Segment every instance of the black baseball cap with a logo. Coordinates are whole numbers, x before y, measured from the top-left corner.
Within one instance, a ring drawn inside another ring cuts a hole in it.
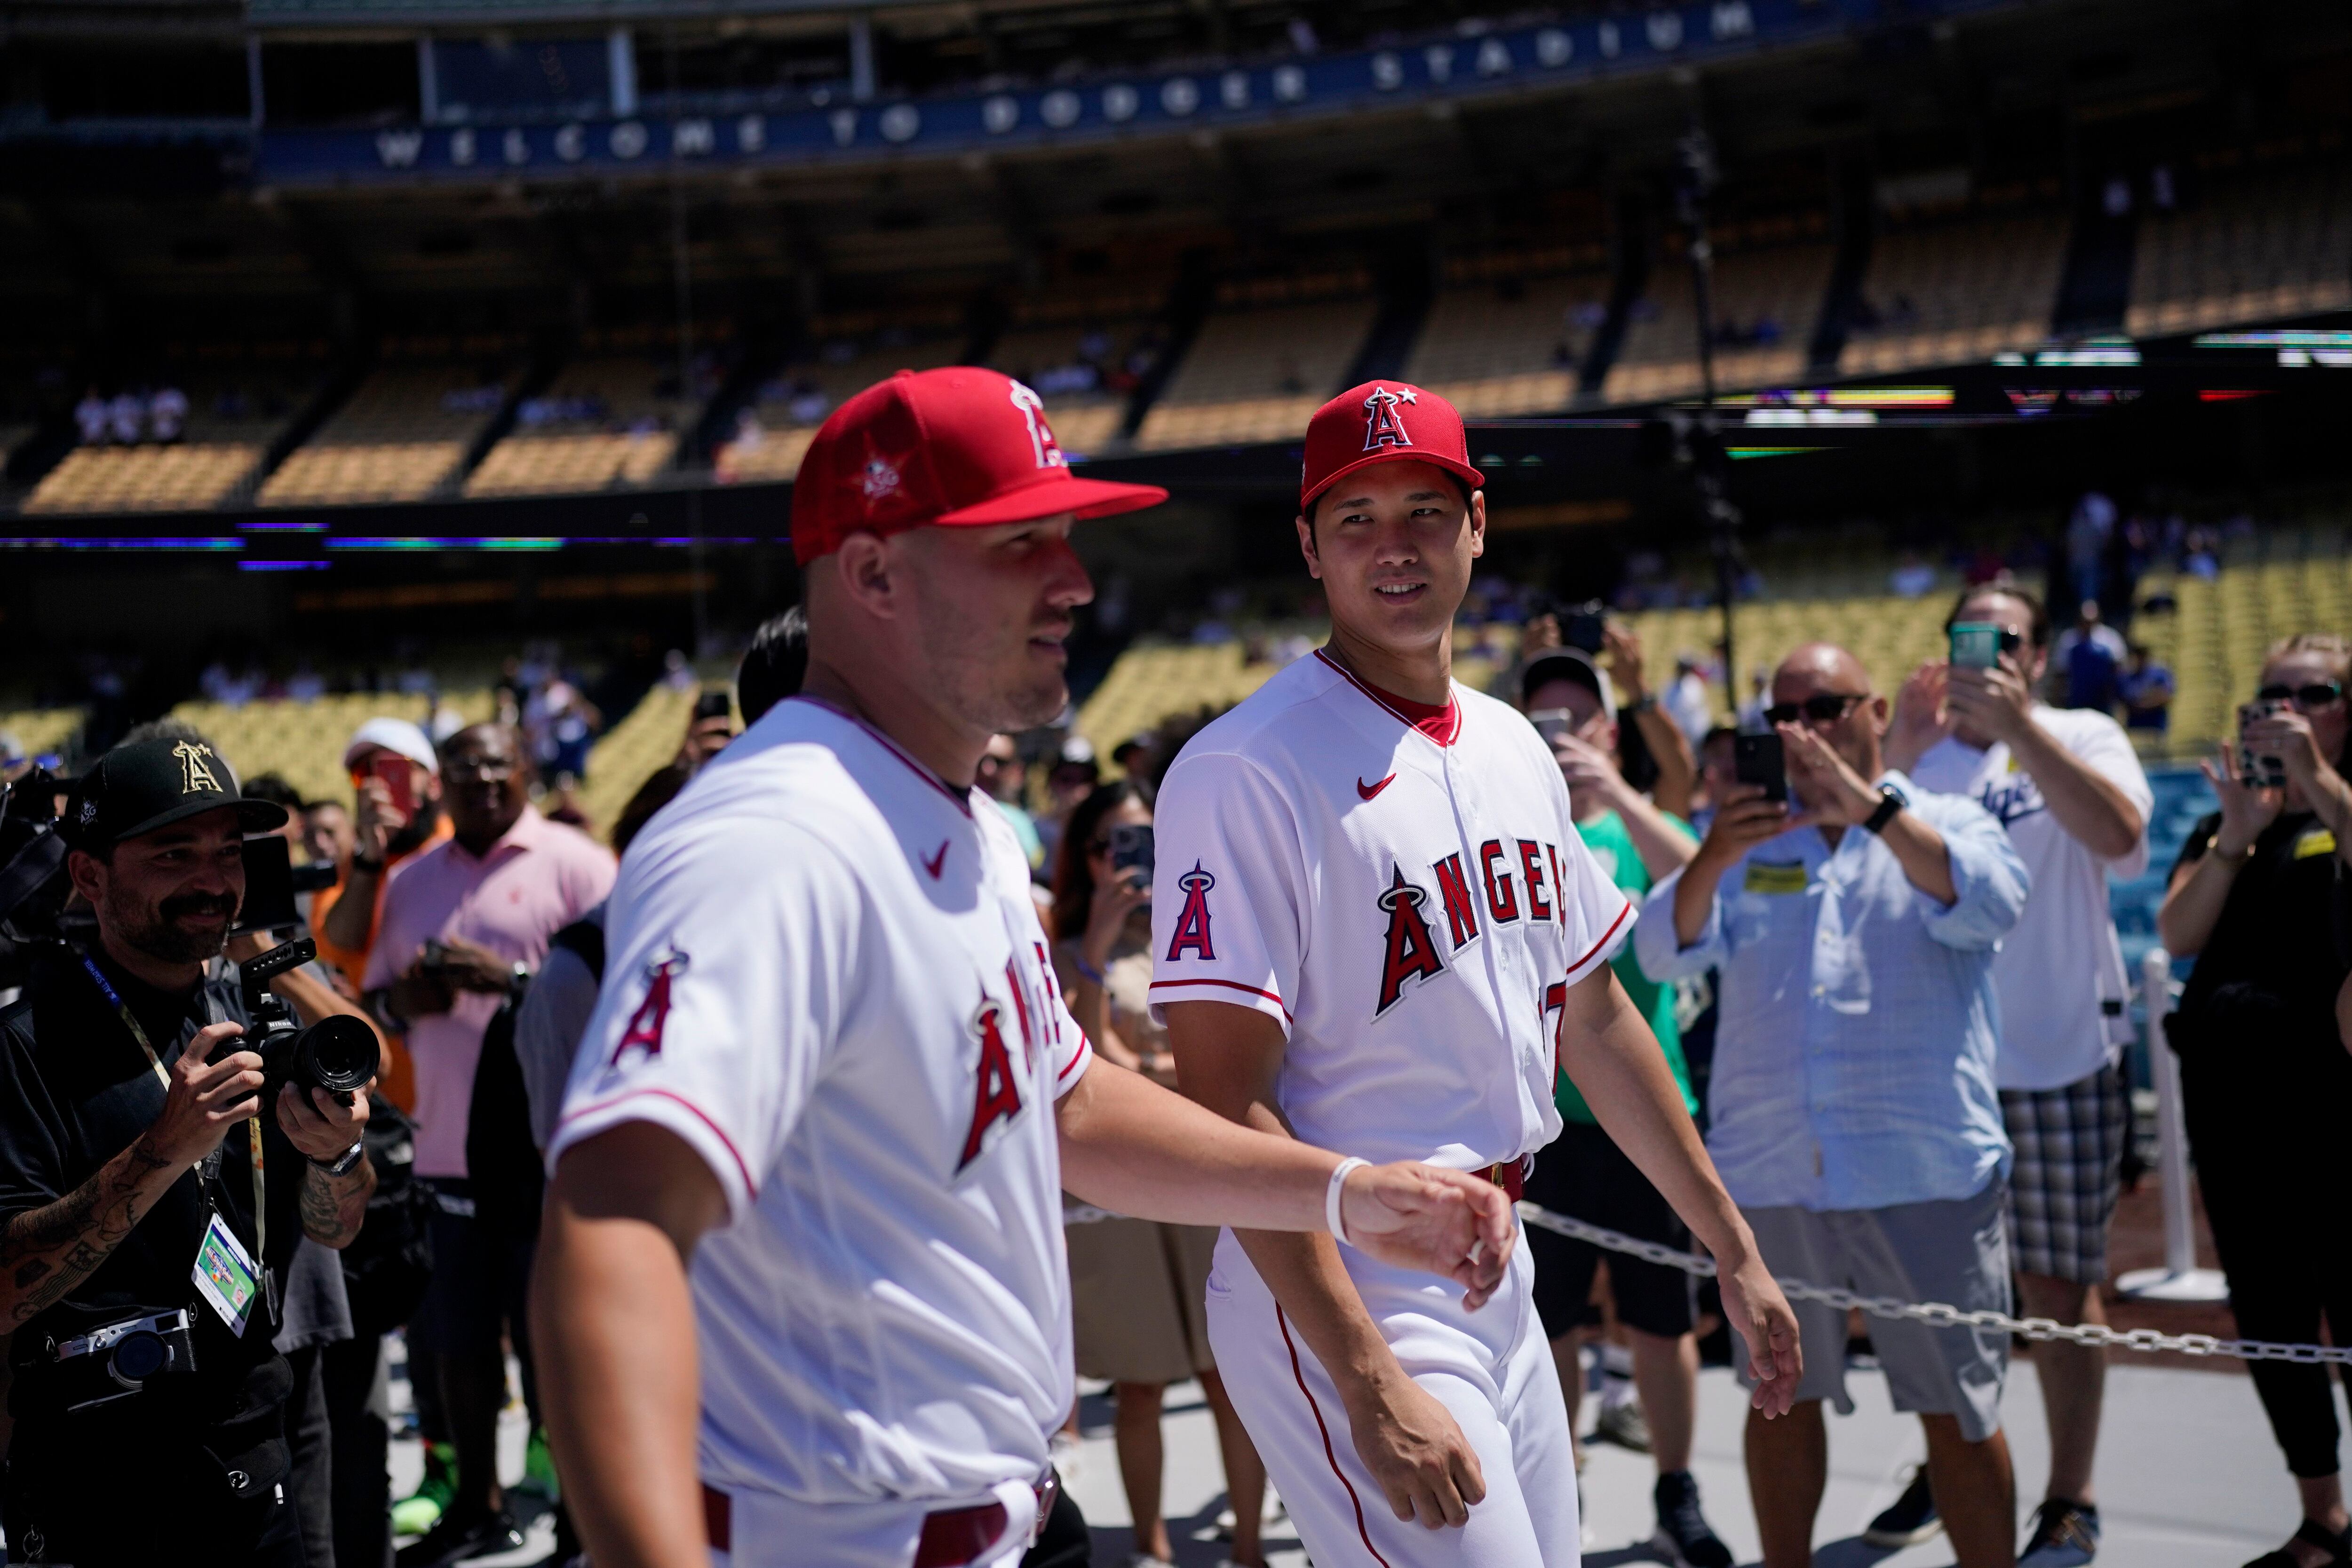
[[[94,852],[223,806],[236,808],[240,827],[247,834],[272,832],[289,820],[284,807],[267,801],[243,798],[234,772],[210,744],[200,740],[159,738],[118,746],[100,758],[72,787],[60,829],[69,847]]]

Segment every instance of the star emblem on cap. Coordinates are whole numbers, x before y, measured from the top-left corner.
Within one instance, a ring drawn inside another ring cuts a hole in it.
[[[900,484],[900,469],[878,456],[868,458],[863,468],[859,482],[861,490],[869,503],[878,501],[898,489]]]

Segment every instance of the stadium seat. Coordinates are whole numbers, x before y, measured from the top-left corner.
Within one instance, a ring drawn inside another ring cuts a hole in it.
[[[210,740],[243,778],[267,772],[280,774],[308,800],[332,799],[350,804],[353,795],[341,758],[353,731],[369,717],[393,716],[422,722],[428,715],[425,698],[390,691],[325,695],[309,702],[268,699],[234,706],[202,700],[184,702],[172,709],[173,717],[193,724]],[[442,699],[473,722],[492,716],[492,695],[487,685],[466,689],[444,689]]]
[[[422,500],[451,477],[472,441],[511,392],[512,381],[485,384],[478,375],[457,366],[421,367],[404,365],[376,370],[305,445],[290,455],[263,484],[256,499],[264,507]]]
[[[1367,298],[1342,301],[1221,310],[1209,317],[1171,382],[1147,415],[1135,440],[1139,449],[1168,449],[1298,437],[1316,407],[1337,391],[1372,323],[1374,306]]]
[[[1564,409],[1572,399],[1576,386],[1575,366],[1586,350],[1586,331],[1572,320],[1579,312],[1605,305],[1610,285],[1606,276],[1587,275],[1535,281],[1508,294],[1493,287],[1456,287],[1443,290],[1426,319],[1404,377],[1447,397],[1467,418],[1504,417]]]
[[[82,708],[50,708],[0,710],[0,733],[13,737],[27,758],[63,750],[80,730],[86,716]]]
[[[1723,343],[1712,354],[1717,385],[1726,391],[1788,384],[1805,369],[1807,352],[1826,294],[1834,251],[1825,244],[1800,244],[1727,254],[1715,263],[1712,302],[1717,324],[1748,332],[1768,321],[1775,330],[1770,342]],[[1696,341],[1696,305],[1689,265],[1671,259],[1655,267],[1603,385],[1604,400],[1612,403],[1648,402],[1688,396],[1701,390],[1702,379]]]
[[[677,367],[638,356],[581,359],[564,367],[544,391],[523,404],[526,415],[536,405],[552,409],[557,416],[539,424],[521,422],[493,447],[466,480],[467,496],[581,492],[643,485],[668,466],[678,446],[677,431],[693,419],[690,403],[656,390],[666,373],[674,378]],[[570,410],[585,411],[565,418]]]
[[[2145,213],[2137,226],[2127,329],[2134,337],[2165,334],[2352,308],[2352,168],[2335,163],[2247,174],[2230,166],[2208,169],[2202,200],[2189,210]]]
[[[1878,324],[1851,329],[1839,365],[1845,374],[1881,374],[1921,366],[1982,361],[2001,351],[2031,346],[2046,339],[2064,260],[2069,225],[2062,213],[1976,218],[1882,235],[1874,243],[1862,292]]]
[[[212,510],[230,500],[261,461],[269,445],[316,388],[317,369],[275,365],[240,374],[219,373],[157,378],[182,386],[189,405],[179,439],[168,444],[79,446],[41,478],[22,504],[28,514]],[[9,444],[6,431],[0,431],[0,452]]]

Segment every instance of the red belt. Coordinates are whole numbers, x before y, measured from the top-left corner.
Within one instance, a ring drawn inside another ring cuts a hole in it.
[[[933,1511],[925,1516],[911,1568],[965,1568],[1003,1537],[1009,1518],[1002,1502],[992,1501],[970,1507]],[[709,1546],[718,1551],[731,1552],[731,1508],[729,1495],[705,1483],[702,1488],[704,1518]],[[1037,1500],[1036,1520],[1032,1531],[1032,1541],[1040,1536],[1058,1489],[1058,1477],[1049,1469],[1045,1479],[1033,1488]]]
[[[1514,1203],[1523,1200],[1526,1162],[1524,1158],[1496,1163],[1477,1173],[1502,1189]]]

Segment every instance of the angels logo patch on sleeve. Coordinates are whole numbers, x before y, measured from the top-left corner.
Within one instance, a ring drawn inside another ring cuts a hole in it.
[[[647,991],[615,1045],[604,1069],[604,1079],[607,1083],[632,1067],[661,1055],[666,1024],[672,1006],[672,982],[688,967],[688,955],[672,944],[660,951],[646,965]]]
[[[1208,962],[1215,959],[1206,893],[1215,885],[1215,878],[1198,863],[1177,879],[1187,897],[1177,921],[1166,959],[1173,963],[1190,954]]]

